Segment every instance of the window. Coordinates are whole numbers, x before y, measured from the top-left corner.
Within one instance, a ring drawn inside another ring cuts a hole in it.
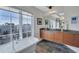
[[[10,16],[11,24],[11,32],[13,36],[11,37],[15,40],[18,40],[19,38],[19,14],[18,13],[10,12]]]
[[[27,38],[28,40],[28,37],[32,37],[34,35],[33,32],[34,31],[33,28],[33,24],[32,19],[33,19],[32,15],[28,13],[18,9],[16,9],[9,7],[0,7],[0,52],[10,52],[8,51],[13,52],[15,51],[19,48],[18,47],[22,46],[25,40],[23,39]]]
[[[5,44],[13,40],[18,40],[20,38],[20,34],[22,34],[22,38],[24,38],[31,37],[32,33],[32,29],[31,31],[32,27],[32,22],[31,24],[32,20],[32,15],[26,12],[26,13],[21,10],[23,12],[21,13],[20,10],[17,10],[9,7],[9,10],[8,8],[6,9],[7,8],[0,9],[0,45],[3,44]],[[21,27],[20,29],[20,25],[22,25],[22,33],[20,33]],[[19,19],[21,14],[22,17],[22,19]],[[21,23],[20,20],[22,21],[22,24],[19,23]]]
[[[31,16],[23,15],[21,16],[23,16],[23,20],[22,29],[23,38],[28,37],[30,37],[32,32],[31,33],[31,29],[32,25],[31,26],[32,22],[31,24],[31,18],[32,20]]]
[[[10,42],[10,12],[4,10],[0,10],[0,45]]]

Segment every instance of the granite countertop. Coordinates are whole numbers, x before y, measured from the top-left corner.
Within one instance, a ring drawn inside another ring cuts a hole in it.
[[[63,32],[67,33],[78,34],[79,34],[79,31],[73,30],[68,30],[64,29]],[[53,29],[45,28],[41,28],[41,30],[44,30],[56,32],[61,31],[61,29]]]

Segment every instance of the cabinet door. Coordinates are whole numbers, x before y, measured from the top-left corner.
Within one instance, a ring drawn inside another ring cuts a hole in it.
[[[40,38],[43,38],[44,36],[44,31],[42,30],[40,30]]]
[[[69,45],[79,47],[79,35],[77,34],[65,33],[64,36],[64,43]]]
[[[63,43],[63,32],[55,32],[55,42],[59,43]]]
[[[79,34],[74,34],[75,38],[74,37],[73,43],[74,45],[73,46],[79,47]]]
[[[68,33],[64,33],[64,44],[73,45],[74,35],[75,34]]]
[[[51,41],[56,41],[54,40],[55,38],[55,33],[54,33],[50,31],[41,30],[40,33],[40,37],[43,39]]]
[[[48,40],[51,41],[55,41],[55,33],[50,31],[49,33],[48,31]]]
[[[48,31],[45,31],[45,29],[42,33],[42,39],[48,39]]]
[[[48,31],[45,31],[44,34],[44,39],[48,39]]]
[[[47,31],[43,30],[41,30],[40,33],[40,37],[43,39],[45,39],[47,35]]]
[[[75,36],[76,41],[78,39],[79,41],[79,34],[74,34]]]

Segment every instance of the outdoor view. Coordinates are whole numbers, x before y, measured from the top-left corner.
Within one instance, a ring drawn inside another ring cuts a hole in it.
[[[31,16],[29,16],[23,15],[23,23],[22,28],[23,38],[31,36],[31,18],[32,20]]]
[[[19,15],[21,14],[13,12],[5,10],[0,9],[0,45],[7,43],[13,40],[18,40],[19,38]],[[31,16],[23,15],[22,16],[22,32],[23,38],[25,38],[31,36]]]

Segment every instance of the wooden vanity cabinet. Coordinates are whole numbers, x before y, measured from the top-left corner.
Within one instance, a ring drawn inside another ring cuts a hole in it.
[[[41,30],[40,33],[40,37],[43,39],[47,40],[58,43],[69,45],[79,47],[79,34],[76,34],[68,32],[55,31],[53,31]]]

